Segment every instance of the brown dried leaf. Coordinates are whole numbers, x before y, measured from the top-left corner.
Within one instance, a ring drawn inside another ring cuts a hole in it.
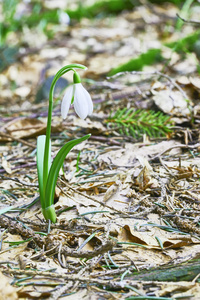
[[[2,159],[1,164],[5,171],[9,174],[13,173],[12,172],[11,167],[11,165],[6,158],[7,157],[2,156]]]
[[[186,117],[189,117],[191,112],[188,106],[188,103],[181,93],[178,91],[164,90],[160,90],[162,91],[158,91],[153,97],[153,99],[155,103],[160,109],[162,111],[165,113],[170,114]]]
[[[160,291],[158,292],[159,296],[164,296],[169,294],[170,293],[175,292],[176,298],[180,298],[187,299],[191,298],[191,294],[192,296],[192,300],[199,300],[200,290],[200,284],[198,283],[193,283],[187,282],[187,284],[184,282],[181,282],[177,283],[171,283],[163,284],[163,285]]]
[[[13,137],[18,138],[28,138],[35,137],[42,134],[45,134],[46,130],[46,124],[43,122],[37,119],[31,118],[17,118],[8,123],[1,128],[1,129],[4,133],[5,131]],[[52,130],[53,132],[57,132],[61,130],[60,129],[59,126],[52,126]],[[1,140],[1,142],[3,138],[4,139],[3,137]]]
[[[118,237],[118,241],[123,242],[130,242],[139,244],[143,245],[147,245],[152,244],[152,239],[154,240],[153,242],[155,245],[155,240],[149,236],[146,232],[135,232],[129,225],[125,225],[120,231]]]
[[[148,246],[148,248],[158,249],[162,250],[158,242],[157,237],[161,241],[164,249],[177,249],[186,246],[200,243],[199,240],[195,239],[196,238],[191,238],[191,236],[179,235],[172,235],[170,232],[164,231],[159,228],[153,227],[155,228],[151,228],[151,231],[135,231],[135,230],[134,226],[124,225],[119,232],[118,237],[118,241],[123,242],[130,242]]]
[[[189,77],[190,81],[193,86],[199,90],[200,90],[200,78],[198,77]]]
[[[0,300],[4,300],[8,299],[11,300],[15,300],[19,299],[16,291],[16,288],[10,285],[8,278],[5,276],[0,272]]]
[[[189,283],[189,281],[186,285],[185,282],[181,282],[177,283],[163,283],[162,286],[161,291],[158,292],[159,296],[166,296],[166,295],[175,291],[180,292],[178,293],[183,292],[193,289],[197,284],[193,283]]]
[[[116,192],[118,188],[118,185],[116,184],[112,184],[107,190],[105,194],[104,193],[103,201],[105,202],[111,198]]]
[[[9,243],[5,243],[5,241],[14,242],[18,241],[22,241],[22,237],[20,235],[16,235],[8,233],[7,232],[7,236],[3,243],[2,250],[4,251],[0,255],[1,262],[2,261],[6,260],[4,261],[11,260],[9,261],[18,260],[18,256],[24,251],[27,246],[28,242],[24,242],[24,243],[18,245],[17,247],[9,249],[7,252],[7,250],[9,247]]]
[[[137,159],[142,157],[147,158],[163,152],[167,150],[168,149],[172,148],[180,143],[174,140],[169,140],[171,141],[164,141],[156,144],[148,145],[150,144],[145,145],[141,145],[130,143],[125,143],[125,147],[123,148],[116,147],[111,147],[104,153],[99,155],[97,159],[97,160],[100,164],[103,162],[107,163],[109,166],[111,162],[112,163],[117,166],[126,166],[130,167],[133,166],[138,165],[138,161]]]
[[[149,187],[154,188],[158,186],[158,184],[157,180],[152,177],[151,172],[146,166],[141,170],[141,171],[137,177],[136,180],[136,184],[139,186],[140,190],[145,190]]]

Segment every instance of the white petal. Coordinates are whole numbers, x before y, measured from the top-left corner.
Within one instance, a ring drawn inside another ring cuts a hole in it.
[[[83,93],[87,99],[88,109],[88,115],[91,115],[93,111],[93,103],[90,95],[87,90],[83,87]]]
[[[89,113],[90,114],[91,114],[93,110],[93,106],[91,98],[89,94],[82,85],[81,83],[77,83],[79,84],[75,84],[74,103],[74,107],[77,114],[80,118],[85,119]]]
[[[61,115],[64,120],[67,116],[70,106],[73,95],[74,86],[72,85],[67,88],[62,101],[61,106]]]

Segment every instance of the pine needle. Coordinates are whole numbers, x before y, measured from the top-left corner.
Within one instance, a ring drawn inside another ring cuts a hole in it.
[[[150,111],[142,110],[134,110],[134,108],[129,109],[125,108],[117,110],[114,114],[111,114],[105,122],[109,127],[111,129],[118,132],[122,135],[131,136],[135,138],[140,137],[145,134],[152,138],[160,137],[162,136],[166,136],[167,133],[171,132],[171,126],[170,117],[167,115],[165,115],[161,112]]]

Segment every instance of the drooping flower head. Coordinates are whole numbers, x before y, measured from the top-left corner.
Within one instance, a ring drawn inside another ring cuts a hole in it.
[[[64,120],[66,118],[71,104],[75,105],[74,106],[75,111],[80,118],[85,119],[87,116],[92,114],[93,110],[93,104],[90,95],[84,87],[82,86],[81,81],[79,74],[75,71],[74,72],[73,81],[73,85],[72,85],[67,88],[61,104],[61,115]]]

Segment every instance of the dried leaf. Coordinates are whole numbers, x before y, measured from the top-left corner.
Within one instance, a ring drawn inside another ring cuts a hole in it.
[[[4,300],[8,299],[11,300],[15,300],[19,299],[17,293],[17,289],[11,285],[10,284],[8,278],[1,273],[3,272],[0,272],[0,300]]]
[[[6,131],[8,133],[12,136],[16,138],[28,138],[35,137],[39,135],[45,134],[46,130],[46,124],[43,122],[37,119],[31,118],[18,118],[11,121],[1,128],[2,131]],[[61,127],[60,129],[58,124],[57,126],[52,126],[52,130],[53,132],[57,132],[61,130]],[[5,139],[3,138],[3,136],[1,140]]]
[[[189,103],[188,102],[179,91],[162,90],[158,92],[153,96],[153,99],[155,103],[160,109],[162,111],[165,113],[172,115],[176,115],[185,117],[189,117],[190,115]]]

